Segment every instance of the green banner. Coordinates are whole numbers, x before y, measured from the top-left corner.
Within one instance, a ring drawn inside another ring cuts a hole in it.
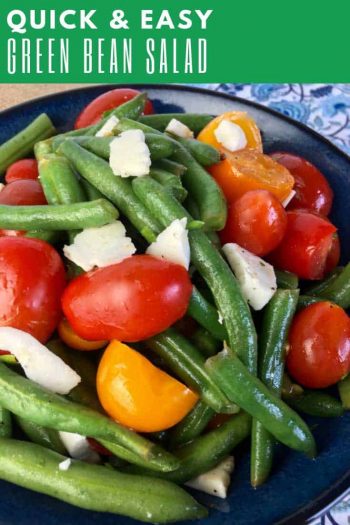
[[[274,0],[242,2],[231,0],[103,0],[55,0],[50,2],[35,0],[16,0],[0,8],[0,83],[55,82],[81,82],[98,83],[135,82],[163,83],[182,82],[192,83],[209,82],[349,82],[349,2],[340,0],[332,5],[309,0],[294,0],[286,3]]]

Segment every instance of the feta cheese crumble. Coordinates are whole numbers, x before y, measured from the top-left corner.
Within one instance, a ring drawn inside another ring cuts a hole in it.
[[[245,134],[241,127],[235,123],[225,119],[220,122],[220,123],[216,129],[215,128],[214,134],[217,140],[223,147],[232,152],[240,150],[247,146],[247,139]]]
[[[194,134],[192,130],[187,126],[178,120],[174,118],[172,119],[171,119],[166,128],[165,131],[179,137],[184,138],[193,138]]]
[[[73,244],[64,246],[63,250],[66,257],[87,272],[95,267],[103,267],[115,264],[132,255],[137,251],[131,239],[126,236],[126,231],[124,226],[119,220],[106,225],[99,227],[86,229],[76,235]]]
[[[186,228],[187,222],[187,218],[175,219],[171,224],[160,233],[157,238],[148,248],[146,252],[147,254],[167,260],[185,267],[188,270],[190,262],[190,247],[188,237],[188,231]]]
[[[109,163],[114,175],[122,177],[141,176],[148,175],[151,167],[151,158],[149,149],[145,141],[145,136],[142,130],[128,130],[123,132],[110,142],[110,154]]]
[[[223,246],[223,251],[231,267],[235,274],[240,286],[243,295],[254,310],[261,310],[270,300],[276,291],[277,287],[276,277],[273,266],[268,263],[259,257],[246,250],[234,243],[228,243]]]
[[[0,327],[0,349],[8,351],[15,356],[22,367],[27,377],[38,384],[53,392],[61,394],[67,394],[80,383],[81,377],[60,358],[43,345],[30,334],[18,329],[10,327]]]
[[[231,475],[234,469],[234,460],[233,456],[229,456],[221,462],[213,469],[185,483],[188,486],[214,496],[224,499],[227,497],[227,492],[231,479]]]
[[[113,136],[114,132],[113,134],[115,128],[119,122],[118,118],[114,116],[111,116],[96,134],[95,136],[98,137],[108,137]]]

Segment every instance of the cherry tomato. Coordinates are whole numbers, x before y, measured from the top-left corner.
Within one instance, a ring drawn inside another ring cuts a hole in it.
[[[116,108],[140,94],[140,91],[128,88],[118,88],[104,93],[96,98],[84,108],[77,118],[74,127],[77,129],[87,127],[95,124],[99,122],[104,112]],[[154,112],[152,101],[147,100],[145,107],[144,114],[153,114]]]
[[[81,337],[88,340],[107,340],[116,339],[129,342],[143,340],[163,331],[183,316],[187,309],[192,289],[192,285],[188,273],[182,266],[147,255],[137,255],[128,258],[117,264],[98,269],[82,275],[71,281],[64,293],[62,302],[65,316],[75,332]]]
[[[105,411],[114,419],[123,425],[140,432],[154,432],[164,430],[173,426],[185,417],[198,400],[198,396],[183,384],[155,366],[147,359],[138,352],[126,345],[117,341],[112,341],[105,351],[99,365],[97,375],[97,390],[100,401]]]
[[[314,280],[323,278],[327,271],[330,271],[329,259],[327,265],[327,260],[332,249],[333,241],[333,237],[337,230],[328,220],[306,210],[296,210],[287,212],[288,221],[286,233],[283,239],[274,252],[270,254],[269,259],[277,268],[295,273],[301,278]]]
[[[341,251],[340,243],[338,234],[336,232],[334,235],[333,233],[332,243],[326,260],[325,271],[325,275],[326,275],[334,269],[338,264],[340,259]]]
[[[41,184],[38,180],[22,179],[24,180],[16,180],[4,186],[0,193],[0,204],[7,205],[43,205],[47,203]]]
[[[64,265],[56,250],[50,245],[40,240],[21,237],[1,237],[0,242],[0,326],[9,326],[23,330],[31,334],[44,344],[48,340],[56,328],[61,316],[60,300],[66,283]]]
[[[230,205],[229,209],[227,222],[224,229],[219,233],[222,244],[234,242],[253,253],[259,256],[263,256],[275,249],[282,239],[286,231],[287,225],[287,215],[285,210],[279,200],[271,193],[265,190],[253,190],[246,193]]]
[[[34,180],[38,178],[39,174],[38,169],[38,162],[34,159],[22,159],[12,164],[7,170],[5,175],[5,179],[6,183],[10,183],[19,180],[27,179]]]
[[[257,150],[248,149],[232,153],[226,153],[226,158],[208,169],[221,187],[229,203],[234,201],[248,191],[259,189],[264,189],[269,191],[275,195],[282,203],[290,193],[294,184],[294,179],[287,169],[276,162],[268,156],[261,153]]]
[[[287,357],[287,367],[291,376],[304,387],[313,388],[324,388],[336,383],[350,371],[350,320],[343,308],[326,301],[310,305],[297,314],[292,324],[289,335],[290,348]]]
[[[113,456],[113,454],[102,445],[99,443],[93,438],[88,437],[87,440],[90,446],[90,448],[99,454],[105,456]]]
[[[20,230],[14,230],[0,229],[0,237],[6,236],[13,237],[21,237],[25,235],[26,233],[26,231]]]
[[[224,153],[229,152],[216,140],[215,131],[219,125],[223,120],[227,120],[241,127],[247,139],[247,148],[255,149],[262,152],[262,143],[260,131],[255,122],[247,113],[239,111],[229,111],[213,119],[198,135],[198,140],[211,145],[219,149]]]
[[[91,351],[101,349],[107,345],[107,341],[88,341],[78,336],[74,331],[66,319],[63,318],[60,322],[58,326],[58,331],[59,335],[63,342],[67,344],[71,348],[78,350],[85,351]]]
[[[327,180],[321,172],[312,164],[303,158],[293,154],[280,152],[276,152],[270,156],[279,163],[287,168],[293,176],[295,180],[295,185],[293,189],[296,191],[296,194],[288,205],[288,209],[304,208],[313,210],[323,215],[327,216],[330,212],[333,200],[333,192]]]

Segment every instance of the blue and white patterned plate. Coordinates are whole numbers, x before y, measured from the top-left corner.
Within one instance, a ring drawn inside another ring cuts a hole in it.
[[[203,525],[271,525],[277,523],[287,525],[301,525],[341,494],[350,484],[350,448],[348,444],[350,435],[350,414],[335,420],[310,420],[319,448],[318,458],[314,462],[282,447],[277,450],[276,464],[270,480],[266,485],[256,490],[251,489],[249,482],[249,458],[245,447],[235,452],[237,465],[228,499],[224,501],[195,494],[211,508],[209,519],[202,521]],[[147,89],[159,112],[178,111],[219,113],[236,108],[250,112],[262,130],[266,151],[285,150],[299,153],[317,165],[330,181],[335,193],[335,203],[332,218],[339,228],[346,260],[350,259],[350,230],[349,211],[350,189],[350,160],[347,156],[315,132],[282,115],[258,105],[223,94],[191,88],[164,85],[160,86],[140,86]],[[78,509],[53,499],[0,481],[1,500],[0,505],[0,525],[73,525],[79,524],[129,525],[136,524],[132,520]],[[97,86],[51,96],[23,104],[0,114],[0,143],[22,128],[39,113],[47,112],[60,129],[70,128],[83,105],[108,88]],[[332,518],[319,518],[317,525],[337,522]]]

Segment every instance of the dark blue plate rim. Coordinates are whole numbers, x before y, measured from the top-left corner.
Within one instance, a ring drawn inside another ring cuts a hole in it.
[[[14,110],[23,110],[37,102],[44,102],[48,100],[56,99],[82,92],[92,92],[97,90],[103,92],[113,89],[126,87],[144,90],[151,89],[156,89],[161,91],[176,90],[180,92],[189,92],[217,97],[221,98],[253,107],[258,110],[272,115],[296,127],[313,136],[333,150],[337,155],[341,156],[350,163],[350,156],[325,137],[303,123],[296,120],[273,109],[253,101],[218,91],[192,85],[190,86],[178,84],[93,84],[85,87],[81,87],[37,97],[0,111],[0,117],[8,115]],[[307,524],[311,518],[316,518],[320,515],[326,513],[332,506],[340,501],[343,495],[350,486],[350,469],[341,479],[330,487],[314,500],[301,508],[291,515],[279,521],[274,525],[300,525]]]

